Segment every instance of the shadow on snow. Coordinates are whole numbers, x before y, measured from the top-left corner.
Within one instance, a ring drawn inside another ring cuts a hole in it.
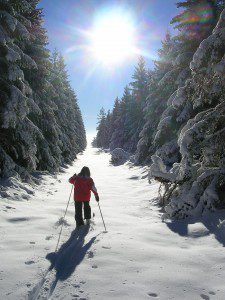
[[[61,246],[57,253],[51,253],[47,254],[46,258],[52,263],[50,269],[55,269],[56,273],[56,281],[60,280],[63,281],[69,278],[76,268],[83,260],[87,252],[90,248],[94,242],[97,236],[93,237],[85,244],[85,238],[89,231],[90,227],[86,225],[78,230],[75,229],[71,234],[70,238]]]
[[[29,293],[28,296],[28,300],[35,300],[39,298],[39,296],[43,289],[45,282],[47,282],[48,275],[51,273],[48,273],[54,269],[56,273],[54,279],[50,284],[49,291],[46,299],[50,299],[56,287],[58,280],[63,281],[69,278],[75,270],[77,266],[81,263],[85,256],[88,250],[92,245],[99,234],[93,237],[85,245],[85,238],[89,231],[90,226],[84,226],[77,230],[75,229],[71,234],[70,238],[61,246],[57,253],[55,252],[48,253],[46,257],[51,263],[51,265],[45,273],[41,279]]]
[[[218,211],[209,215],[203,216],[202,218],[198,219],[180,220],[169,222],[165,222],[168,228],[175,233],[179,234],[181,236],[196,238],[202,237],[211,234],[213,234],[218,242],[222,244],[225,248],[225,210],[221,211]],[[202,231],[200,230],[190,234],[188,226],[197,223],[202,223],[208,231]]]

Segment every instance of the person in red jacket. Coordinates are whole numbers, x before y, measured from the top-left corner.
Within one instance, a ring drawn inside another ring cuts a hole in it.
[[[84,223],[82,211],[84,207],[84,219],[86,219],[87,224],[89,224],[91,217],[91,208],[89,202],[90,202],[91,194],[91,190],[94,194],[97,202],[99,201],[99,197],[93,180],[90,176],[90,171],[88,167],[83,167],[81,171],[78,175],[74,174],[69,180],[70,183],[74,185],[74,192],[75,214],[75,218],[77,227],[78,227],[85,224]]]

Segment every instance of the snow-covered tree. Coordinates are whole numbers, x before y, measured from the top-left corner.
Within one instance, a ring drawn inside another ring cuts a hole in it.
[[[225,94],[224,77],[225,35],[225,10],[224,10],[217,25],[210,36],[202,41],[194,56],[190,66],[192,73],[191,79],[187,81],[181,91],[178,91],[171,101],[175,107],[180,107],[180,118],[186,118],[186,123],[180,131],[178,138],[178,144],[180,149],[181,161],[174,164],[172,169],[168,172],[161,158],[157,155],[153,156],[153,164],[150,169],[150,174],[165,184],[166,190],[164,199],[167,203],[166,212],[171,218],[182,218],[202,213],[206,210],[213,210],[219,205],[224,202],[225,176],[225,160],[224,156],[225,144],[224,125],[225,107],[224,92]]]
[[[32,57],[26,54],[26,46],[30,43],[31,39],[30,29],[32,25],[30,21],[25,16],[31,12],[29,1],[1,1],[0,24],[0,39],[1,71],[0,78],[1,82],[0,89],[1,96],[0,113],[0,149],[1,153],[0,164],[0,174],[7,177],[20,173],[25,177],[29,176],[27,172],[36,169],[37,161],[36,153],[37,149],[35,141],[38,136],[41,136],[41,132],[32,122],[28,116],[31,112],[39,115],[40,109],[32,96],[32,90],[25,77],[24,70],[34,70],[38,67]]]
[[[194,46],[194,41],[198,42],[207,37],[215,26],[221,12],[224,1],[218,0],[188,0],[186,1],[180,1],[176,4],[178,8],[182,8],[182,12],[178,15],[173,18],[171,22],[172,23],[176,24],[176,28],[180,30],[185,33],[185,37],[186,35]]]
[[[0,0],[0,64],[1,68],[0,81],[0,93],[1,97],[0,110],[0,177],[14,176],[18,174],[24,179],[28,178],[31,171],[38,170],[54,170],[61,164],[72,160],[79,151],[85,148],[85,132],[80,112],[77,103],[76,97],[69,84],[66,72],[61,71],[58,83],[64,91],[64,98],[56,103],[55,99],[57,92],[52,79],[53,67],[49,59],[49,53],[46,49],[47,39],[46,33],[42,26],[42,11],[36,7],[39,1],[35,0],[12,1]],[[58,112],[66,108],[66,116],[63,125]],[[62,137],[70,139],[70,147],[66,147]],[[66,107],[63,102],[67,103]],[[67,152],[63,149],[67,148]]]
[[[50,77],[50,81],[54,89],[55,93],[54,97],[52,98],[57,108],[55,112],[56,119],[61,131],[59,138],[61,146],[60,147],[64,161],[69,162],[75,158],[77,153],[84,149],[86,145],[85,131],[82,119],[80,110],[77,103],[77,99],[76,95],[72,89],[69,82],[65,64],[62,55],[55,50],[52,56],[52,65]]]
[[[165,110],[167,100],[170,96],[185,79],[189,74],[184,65],[184,58],[179,60],[178,52],[179,54],[178,47],[179,43],[177,39],[171,37],[171,36],[168,32],[158,52],[159,59],[155,63],[155,67],[153,71],[149,72],[148,81],[148,94],[146,104],[144,110],[144,117],[145,123],[140,134],[140,139],[138,143],[136,154],[135,153],[136,162],[141,163],[150,161],[150,156],[154,153],[156,146],[154,143],[154,138],[159,121],[163,111]]]
[[[101,108],[98,116],[98,120],[97,135],[95,141],[96,146],[100,148],[109,148],[111,135],[110,130],[111,132],[111,115],[109,111],[107,115],[104,108]]]
[[[135,153],[139,139],[140,133],[144,125],[144,113],[143,111],[146,104],[146,100],[148,95],[148,75],[146,67],[144,58],[140,57],[137,65],[135,68],[134,73],[132,77],[133,80],[130,84],[131,88],[132,100],[130,103],[129,111],[130,125],[129,133],[130,131],[130,147],[129,151]]]

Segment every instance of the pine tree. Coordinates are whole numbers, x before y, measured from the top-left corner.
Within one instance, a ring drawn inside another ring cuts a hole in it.
[[[30,14],[31,9],[28,1],[1,1],[0,5],[1,11],[0,17],[1,33],[0,39],[1,71],[0,79],[1,87],[0,126],[1,130],[0,137],[0,150],[1,154],[0,165],[0,172],[1,176],[9,177],[19,173],[25,178],[29,177],[27,171],[31,171],[36,168],[37,160],[36,156],[37,148],[35,142],[37,136],[41,136],[41,132],[31,121],[28,116],[31,112],[36,113],[40,113],[40,109],[34,101],[31,88],[26,79],[25,80],[24,70],[34,69],[38,68],[35,62],[25,51],[26,46],[31,40],[31,35],[29,32],[31,25],[30,21],[26,18],[26,14]]]
[[[133,153],[136,151],[137,145],[139,139],[139,135],[143,127],[144,123],[144,114],[143,112],[148,94],[148,75],[145,64],[145,61],[143,57],[140,57],[137,65],[135,68],[134,73],[132,77],[133,81],[130,83],[131,89],[132,99],[128,112],[130,120],[130,126],[129,130],[130,136],[130,147],[128,150]]]
[[[224,84],[223,80],[224,72],[224,60],[225,48],[224,46],[225,10],[224,10],[218,23],[211,36],[204,40],[197,50],[190,65],[192,72],[191,80],[187,81],[181,92],[177,92],[172,101],[173,106],[177,109],[178,118],[185,119],[185,123],[179,132],[178,141],[181,157],[181,161],[173,165],[169,173],[159,156],[153,156],[154,163],[151,167],[151,174],[158,178],[166,187],[164,199],[167,204],[166,209],[167,214],[172,218],[183,218],[192,215],[201,214],[206,210],[212,210],[224,203],[224,199],[223,194],[225,189],[224,172],[225,163],[224,154],[225,145],[224,126],[225,105],[224,98]]]
[[[111,130],[110,149],[112,150],[116,148],[119,148],[123,146],[123,133],[122,135],[123,130],[122,117],[123,112],[122,111],[121,102],[118,97],[115,100],[114,105],[111,116]]]
[[[190,15],[194,11],[203,18],[203,14],[205,14],[205,22],[201,23],[198,19],[194,18],[196,24],[192,26],[195,22],[189,23],[182,18],[174,18],[172,22],[177,22],[179,26],[180,34],[174,38],[176,42],[176,46],[174,52],[177,56],[173,67],[180,68],[181,72],[176,91],[168,97],[167,106],[161,117],[153,142],[156,150],[156,154],[161,157],[163,161],[167,166],[171,167],[174,162],[179,162],[181,156],[179,152],[179,147],[177,142],[178,138],[178,134],[189,118],[191,118],[193,114],[190,103],[189,101],[183,103],[183,106],[177,106],[174,99],[182,98],[183,88],[185,84],[185,80],[191,76],[189,65],[194,54],[203,38],[208,36],[211,32],[213,28],[213,24],[217,21],[219,13],[221,10],[223,1],[208,1],[204,6],[202,1],[187,1],[176,4],[180,7],[184,7],[185,9],[181,15]],[[190,33],[193,31],[199,35],[197,35]],[[215,18],[209,18],[213,14]]]
[[[72,161],[78,152],[84,149],[86,144],[85,131],[80,111],[77,102],[76,96],[70,86],[63,58],[58,56],[56,60],[57,67],[55,70],[49,59],[49,52],[46,48],[47,42],[47,35],[42,26],[42,10],[37,9],[38,0],[20,1],[16,0],[12,1],[2,0],[0,4],[1,11],[0,16],[0,65],[1,69],[0,80],[1,85],[0,90],[1,97],[0,112],[0,177],[7,177],[19,175],[24,179],[29,179],[31,171],[40,170],[54,170],[64,163]],[[64,119],[61,118],[63,112]]]
[[[180,14],[173,18],[171,22],[172,24],[177,23],[176,28],[184,32],[189,39],[193,41],[201,41],[210,34],[215,25],[218,18],[218,8],[220,8],[221,1],[209,0],[188,0],[186,1],[178,2],[177,5],[178,8],[183,8],[183,10]]]
[[[80,111],[77,104],[77,99],[75,94],[71,88],[70,84],[68,80],[68,76],[65,65],[63,57],[55,50],[52,56],[52,67],[51,72],[50,81],[55,91],[55,95],[53,98],[53,102],[56,104],[57,108],[55,112],[56,118],[59,125],[61,131],[60,136],[60,140],[62,156],[65,162],[69,162],[73,160],[78,152],[84,149],[86,145],[85,132],[83,123]]]
[[[108,115],[108,119],[104,108],[101,108],[98,117],[98,125],[97,130],[96,143],[97,147],[102,148],[109,148],[110,138],[108,134],[109,132],[109,125],[107,121],[109,121],[109,113]]]
[[[28,114],[33,123],[41,130],[42,134],[37,141],[39,147],[37,147],[37,169],[54,171],[63,161],[61,154],[59,137],[60,135],[60,129],[55,116],[55,110],[58,108],[52,100],[55,93],[53,88],[49,80],[51,70],[50,55],[49,51],[45,48],[48,42],[46,31],[42,28],[43,18],[42,9],[37,9],[36,6],[39,1],[30,1],[30,5],[33,9],[25,16],[31,21],[31,29],[32,39],[30,43],[26,45],[26,53],[33,58],[37,66],[37,69],[31,71],[29,70],[25,70],[26,77],[32,89],[34,101],[39,105],[41,112],[40,114]]]
[[[183,65],[177,62],[177,40],[172,38],[168,32],[162,44],[161,50],[160,48],[158,52],[159,58],[155,63],[155,67],[154,70],[148,73],[148,95],[144,110],[144,115],[143,119],[145,123],[142,128],[140,135],[140,139],[138,143],[137,150],[135,154],[135,158],[137,163],[149,162],[151,155],[155,152],[156,146],[154,143],[154,139],[156,132],[157,127],[162,113],[166,107],[167,100],[170,96],[177,88],[180,83],[181,85],[183,81],[187,76],[189,74],[184,72]]]

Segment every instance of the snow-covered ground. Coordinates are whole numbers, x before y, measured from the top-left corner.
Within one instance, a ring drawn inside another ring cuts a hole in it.
[[[74,164],[56,177],[45,175],[42,183],[28,200],[24,197],[19,201],[12,200],[5,198],[1,200],[0,233],[1,242],[0,249],[0,299],[81,299],[105,300],[112,299],[159,299],[164,300],[175,299],[179,300],[192,299],[225,299],[225,255],[224,251],[225,235],[223,220],[225,216],[224,212],[214,215],[209,222],[206,218],[200,222],[189,224],[183,221],[166,224],[162,222],[160,210],[153,204],[158,192],[158,184],[153,182],[150,186],[146,178],[147,169],[125,165],[113,167],[109,164],[110,155],[88,147],[84,154],[80,155]],[[86,226],[82,227],[79,232],[74,231],[75,227],[73,201],[71,201],[62,234],[59,251],[56,257],[54,268],[49,270],[50,262],[44,257],[55,250],[60,229],[60,221],[67,203],[71,188],[68,182],[69,177],[80,170],[83,165],[89,166],[100,195],[100,203],[107,228],[107,233],[105,233],[98,207],[93,197],[92,201],[92,211],[95,215],[90,228]]]

